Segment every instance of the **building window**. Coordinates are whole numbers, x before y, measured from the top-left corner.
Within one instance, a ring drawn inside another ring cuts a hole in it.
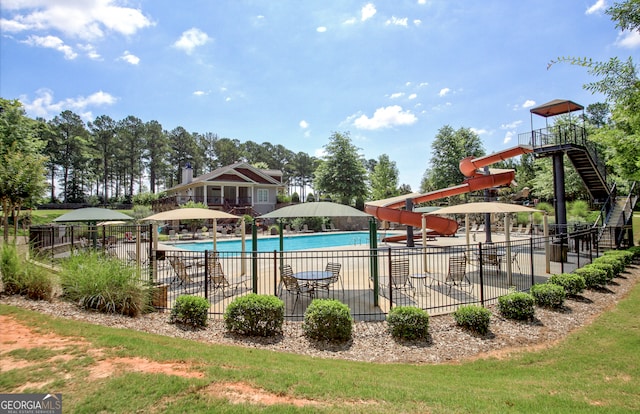
[[[267,189],[257,189],[257,195],[256,193],[257,199],[257,203],[268,203],[269,201],[269,193]]]

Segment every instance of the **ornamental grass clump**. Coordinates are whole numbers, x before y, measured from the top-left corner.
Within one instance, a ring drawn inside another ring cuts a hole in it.
[[[170,315],[170,323],[177,323],[190,326],[196,328],[203,328],[207,326],[209,303],[207,299],[199,296],[186,295],[182,295],[177,298]]]
[[[498,308],[500,312],[505,318],[519,320],[528,320],[533,318],[535,313],[534,302],[533,296],[527,293],[521,292],[513,292],[498,298]]]
[[[351,316],[349,307],[337,300],[331,299],[314,299],[305,312],[302,328],[306,336],[311,339],[343,342],[351,339],[353,320]]]
[[[53,298],[54,286],[54,281],[52,275],[50,274],[44,269],[32,263],[26,263],[23,269],[24,285],[24,293],[29,299],[36,300],[44,300],[49,301]]]
[[[585,279],[581,275],[569,273],[563,273],[561,274],[554,274],[549,278],[548,283],[558,285],[563,287],[567,296],[576,296],[583,292],[586,287]]]
[[[387,317],[387,323],[389,331],[394,338],[405,340],[421,340],[426,339],[428,335],[429,319],[428,313],[422,309],[411,306],[399,306],[391,309]]]
[[[9,295],[22,294],[25,288],[24,284],[23,275],[21,271],[21,262],[17,250],[16,245],[11,243],[4,243],[0,250],[0,275],[1,275],[5,293]]]
[[[607,271],[601,268],[589,264],[581,268],[574,270],[574,273],[583,277],[585,281],[586,288],[596,288],[603,287],[608,283]]]
[[[63,262],[60,280],[64,297],[85,309],[91,309],[106,313],[112,313],[135,317],[149,308],[151,289],[147,284],[140,280],[135,271],[130,266],[124,266],[120,260],[103,256],[97,253],[86,253],[73,256]]]
[[[491,312],[486,308],[474,305],[465,305],[458,308],[453,314],[455,320],[457,325],[474,332],[483,335],[487,334],[489,331]]]
[[[548,283],[538,284],[532,286],[530,290],[531,295],[538,306],[549,308],[559,308],[563,306],[566,295],[564,288],[562,286]]]
[[[238,334],[250,336],[272,336],[281,333],[284,320],[285,306],[284,302],[277,297],[270,295],[260,295],[253,293],[236,298],[232,301],[227,308],[224,315],[224,320],[227,331]]]

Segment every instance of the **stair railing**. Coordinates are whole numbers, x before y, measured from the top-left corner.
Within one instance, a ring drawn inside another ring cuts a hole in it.
[[[616,246],[621,246],[625,237],[627,233],[623,230],[628,226],[631,225],[633,216],[633,210],[638,197],[637,196],[636,182],[634,181],[632,184],[622,210],[622,215],[623,219],[622,223],[623,229],[619,233],[616,242]]]

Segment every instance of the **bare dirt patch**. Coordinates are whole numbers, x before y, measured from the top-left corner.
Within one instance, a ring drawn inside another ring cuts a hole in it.
[[[227,399],[230,403],[237,404],[245,403],[265,405],[269,406],[279,404],[291,405],[299,407],[308,406],[317,406],[321,404],[317,401],[308,399],[296,398],[290,396],[273,394],[241,382],[235,382],[231,383],[228,382],[224,383],[213,383],[208,386],[204,392],[217,398],[222,398]]]
[[[70,338],[64,337],[49,333],[45,334],[36,332],[8,316],[0,315],[0,324],[3,328],[3,333],[0,342],[0,372],[25,368],[38,365],[40,361],[26,361],[10,357],[6,354],[17,349],[31,349],[40,347],[55,351],[64,351],[71,346],[79,345],[89,347],[90,343]],[[178,363],[162,363],[141,358],[114,357],[101,359],[90,367],[89,381],[107,377],[128,371],[180,376],[187,378],[202,378],[203,373],[191,370],[190,364]],[[50,359],[46,363],[53,363],[73,360],[74,356],[62,354]],[[92,356],[101,356],[105,354],[104,349],[94,348],[88,351]],[[29,383],[20,388],[40,386],[41,385]]]

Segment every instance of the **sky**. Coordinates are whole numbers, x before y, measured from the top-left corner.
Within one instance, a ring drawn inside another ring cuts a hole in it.
[[[320,157],[333,132],[348,132],[354,145],[367,160],[385,154],[398,166],[400,182],[418,191],[422,176],[429,165],[432,141],[442,126],[470,128],[478,134],[488,154],[518,145],[518,135],[544,126],[544,119],[531,119],[530,108],[555,99],[569,99],[585,106],[605,99],[582,88],[585,83],[597,80],[584,68],[564,63],[547,66],[558,57],[587,57],[602,62],[614,57],[638,59],[640,35],[619,31],[604,12],[612,0],[408,0],[366,1],[338,0],[183,0],[1,0],[0,5],[0,97],[21,100],[29,116],[50,119],[69,109],[88,122],[103,114],[119,121],[132,114],[145,122],[156,120],[168,131],[180,126],[190,132],[215,133],[220,137],[280,145]]]

